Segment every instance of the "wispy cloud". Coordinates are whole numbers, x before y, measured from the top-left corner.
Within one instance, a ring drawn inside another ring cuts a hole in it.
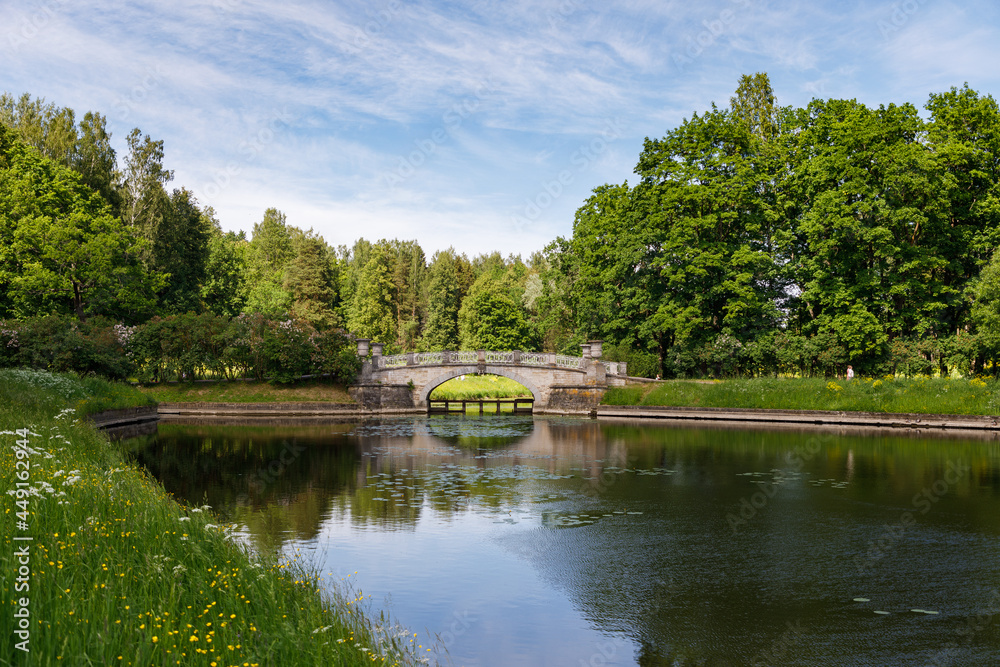
[[[840,2],[801,3],[790,0],[711,0],[707,2],[536,0],[445,2],[438,0],[178,0],[168,5],[150,0],[111,5],[97,0],[31,0],[0,5],[0,89],[44,97],[58,104],[105,113],[119,152],[132,126],[165,142],[167,167],[176,170],[175,184],[197,191],[203,203],[214,206],[225,227],[249,229],[268,206],[284,209],[293,224],[313,228],[333,244],[351,244],[356,236],[418,238],[428,252],[451,245],[471,253],[492,250],[527,253],[572,230],[573,213],[596,185],[630,179],[644,136],[659,136],[695,111],[728,103],[740,74],[769,71],[782,104],[802,105],[815,96],[855,97],[870,104],[909,101],[922,105],[928,93],[967,81],[986,94],[998,87],[998,9],[984,0],[957,5],[947,0],[912,0],[917,8],[886,36],[880,26],[900,3]],[[510,218],[568,166],[574,178],[528,225],[512,231]],[[620,119],[623,135],[582,170],[573,165],[573,153],[599,135],[609,119]]]

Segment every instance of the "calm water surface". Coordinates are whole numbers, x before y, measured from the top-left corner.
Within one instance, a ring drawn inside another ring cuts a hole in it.
[[[155,439],[135,444],[137,456],[174,494],[192,504],[208,503],[262,548],[302,553],[336,577],[346,577],[429,646],[436,644],[435,659],[457,665],[704,665],[1000,665],[1000,444],[990,439],[922,438],[847,433],[688,428],[555,419],[441,417],[293,427],[162,425]]]

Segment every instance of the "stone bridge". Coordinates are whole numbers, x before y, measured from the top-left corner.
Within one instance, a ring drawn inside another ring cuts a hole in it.
[[[440,384],[459,376],[475,374],[492,374],[509,378],[523,385],[534,396],[534,408],[539,411],[576,411],[592,409],[598,405],[607,386],[623,386],[627,378],[626,363],[601,361],[601,340],[583,344],[581,357],[544,353],[513,351],[449,351],[382,356],[382,344],[371,344],[371,358],[367,357],[370,340],[358,340],[358,353],[364,360],[358,384],[351,387],[351,394],[368,409],[400,409],[427,408],[429,394]]]

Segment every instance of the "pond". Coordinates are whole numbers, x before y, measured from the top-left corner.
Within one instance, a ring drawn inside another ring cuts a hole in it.
[[[830,431],[713,429],[551,418],[448,416],[300,426],[236,426],[161,424],[157,437],[132,444],[137,458],[175,495],[193,505],[209,504],[260,549],[281,549],[314,562],[335,579],[345,578],[419,638],[432,660],[455,665],[691,665],[1000,665],[1000,445],[996,440]]]

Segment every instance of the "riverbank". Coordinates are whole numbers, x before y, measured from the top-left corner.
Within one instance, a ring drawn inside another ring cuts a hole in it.
[[[621,406],[769,410],[786,410],[865,413],[907,415],[968,415],[991,416],[1000,414],[1000,382],[990,379],[957,379],[921,378],[909,379],[886,377],[847,380],[816,378],[769,378],[735,379],[712,382],[673,380],[655,384],[612,388],[605,394],[602,407]]]
[[[323,379],[307,379],[287,384],[274,384],[264,381],[248,380],[177,382],[138,385],[137,389],[145,395],[161,403],[218,403],[222,404],[241,403],[304,403],[309,402],[357,406],[345,386]]]
[[[73,376],[30,371],[0,370],[0,475],[5,501],[0,568],[19,577],[3,576],[4,617],[16,624],[0,636],[0,656],[7,660],[25,650],[36,665],[77,663],[138,665],[411,664],[417,660],[411,634],[372,619],[363,600],[344,582],[328,581],[304,562],[249,550],[212,516],[211,508],[180,506],[156,481],[127,461],[122,452],[82,416],[97,413],[93,405],[125,409],[147,405],[150,399],[127,386]]]
[[[600,420],[652,420],[690,425],[697,423],[724,424],[742,427],[751,426],[766,428],[832,428],[847,427],[872,431],[903,430],[910,433],[927,435],[937,431],[989,433],[1000,434],[1000,419],[991,416],[912,413],[893,413],[760,409],[639,406],[601,406],[593,414]]]

